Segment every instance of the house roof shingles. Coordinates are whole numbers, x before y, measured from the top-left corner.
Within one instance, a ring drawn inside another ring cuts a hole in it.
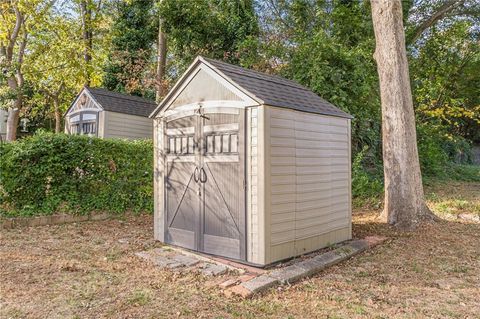
[[[127,95],[115,92],[109,91],[105,89],[99,88],[93,88],[87,87],[88,90],[94,98],[101,106],[104,110],[108,111],[140,116],[147,117],[153,112],[157,105],[155,102],[139,97]]]
[[[268,105],[292,109],[307,112],[347,118],[353,118],[349,114],[339,109],[310,90],[295,82],[281,77],[262,73],[208,58],[202,58],[226,76]]]

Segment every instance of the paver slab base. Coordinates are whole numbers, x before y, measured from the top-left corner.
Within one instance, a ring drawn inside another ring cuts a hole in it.
[[[231,293],[240,295],[244,297],[263,291],[280,284],[290,284],[319,272],[328,267],[345,260],[357,254],[386,240],[386,237],[369,237],[359,240],[352,240],[333,250],[292,264],[292,265],[276,269],[256,277],[247,281],[243,282],[237,286],[230,288],[227,294]]]
[[[218,262],[218,260],[210,260],[203,256],[197,256],[192,253],[182,253],[180,249],[158,248],[150,250],[136,253],[137,256],[150,262],[157,266],[175,271],[195,271],[207,276],[220,276],[229,273],[223,281],[213,284],[222,288],[227,296],[236,295],[247,297],[279,285],[286,284],[291,284],[304,278],[315,274],[330,266],[345,260],[357,254],[386,240],[385,237],[370,236],[363,239],[345,242],[335,249],[321,254],[314,254],[295,259],[289,262],[289,265],[269,270],[263,270],[256,273],[252,272],[245,273],[245,269],[237,271],[228,272],[228,270],[234,268],[229,264],[223,264]]]

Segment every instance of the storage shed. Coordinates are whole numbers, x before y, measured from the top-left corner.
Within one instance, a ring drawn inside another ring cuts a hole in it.
[[[351,238],[351,211],[350,116],[304,87],[292,81],[199,56],[151,115],[154,119],[155,165],[155,210],[154,223],[155,239],[166,243],[251,264],[262,266],[319,249]]]
[[[138,139],[152,138],[153,134],[153,121],[148,116],[154,110],[157,105],[155,102],[138,97],[110,91],[100,88],[96,88],[84,87],[75,99],[65,114],[65,133],[70,134],[78,134],[94,136],[102,138],[115,138]]]

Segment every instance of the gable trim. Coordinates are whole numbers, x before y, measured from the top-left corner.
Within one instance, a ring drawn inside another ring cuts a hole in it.
[[[208,62],[201,57],[197,57],[159,105],[149,116],[151,118],[155,117],[158,113],[168,111],[168,109],[175,100],[185,89],[195,77],[201,69],[218,81],[228,89],[238,96],[243,101],[230,101],[231,104],[236,104],[236,107],[241,107],[256,106],[264,103],[263,101],[237,84]],[[209,103],[213,103],[215,101],[206,101],[202,102],[194,103],[196,105]]]
[[[104,109],[99,102],[95,99],[93,95],[89,92],[88,87],[84,86],[80,92],[76,97],[64,114],[64,116],[68,115],[73,106],[74,106],[83,93],[86,93],[87,95],[94,103],[100,110],[97,111],[104,111]]]

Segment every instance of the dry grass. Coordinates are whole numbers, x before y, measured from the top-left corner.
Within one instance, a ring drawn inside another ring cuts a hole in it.
[[[391,238],[384,244],[293,286],[273,290],[249,300],[229,299],[198,275],[178,275],[152,266],[135,257],[133,253],[158,245],[152,241],[152,216],[127,217],[128,219],[2,231],[0,238],[0,318],[7,318],[261,318],[480,318],[480,224],[445,221],[424,226],[414,233],[401,233],[375,220],[375,212],[357,212],[354,217],[354,231],[356,238],[377,233]],[[476,196],[465,191],[463,197]],[[451,195],[452,191],[446,190],[444,195]],[[472,185],[474,192],[480,186]]]
[[[462,213],[469,214],[475,214],[480,216],[480,183],[456,182],[449,182],[448,184],[437,182],[426,189],[427,198],[429,206],[439,215],[442,216],[457,215]]]

